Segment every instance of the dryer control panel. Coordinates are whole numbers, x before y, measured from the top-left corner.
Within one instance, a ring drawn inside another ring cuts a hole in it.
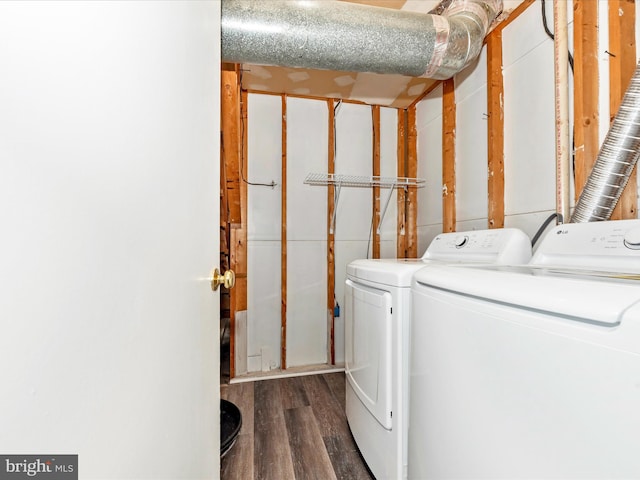
[[[439,235],[433,240],[422,258],[426,260],[436,260],[449,262],[472,263],[481,263],[520,264],[527,263],[531,257],[531,241],[521,230],[512,228],[505,229],[477,230],[473,231],[445,233]]]
[[[531,261],[532,265],[548,265],[604,271],[640,273],[640,219],[583,223],[576,223],[559,225],[548,232],[540,244]]]

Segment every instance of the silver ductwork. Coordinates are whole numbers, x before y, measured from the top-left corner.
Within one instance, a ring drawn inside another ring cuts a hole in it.
[[[626,185],[640,154],[640,63],[634,74],[610,129],[606,136],[595,163],[577,203],[570,222],[588,222],[605,220],[609,219]]]
[[[448,0],[442,15],[424,14],[331,0],[222,0],[222,60],[226,62],[389,74],[440,79],[450,78],[471,63],[481,51],[483,41],[491,24],[502,9],[502,0]]]

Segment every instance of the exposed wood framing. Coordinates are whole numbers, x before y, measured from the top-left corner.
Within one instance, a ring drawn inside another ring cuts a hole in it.
[[[628,86],[636,67],[635,20],[635,0],[611,0],[608,2],[609,8],[609,51],[611,55],[609,60],[610,70],[610,112],[612,121],[617,112],[625,91]],[[637,218],[637,166],[630,177],[625,189],[614,210],[611,219],[628,219]]]
[[[226,180],[226,193],[228,205],[228,221],[233,225],[240,225],[242,221],[241,214],[240,185],[241,181],[240,174],[240,150],[239,145],[241,141],[240,124],[240,97],[239,76],[237,70],[222,70],[221,75],[222,86],[221,91],[222,97],[221,101],[222,143],[223,158]]]
[[[407,258],[416,258],[418,255],[417,214],[418,210],[417,195],[417,186],[410,186],[407,190],[406,200],[405,231],[405,249]],[[416,107],[412,106],[407,109],[407,164],[406,176],[413,178],[417,177],[418,166],[417,143]]]
[[[598,3],[591,0],[574,0],[574,110],[575,190],[576,200],[580,195],[597,157],[599,148],[598,109],[599,88],[598,71]]]
[[[380,176],[381,172],[380,159],[380,106],[371,106],[372,116],[373,130],[372,139],[372,172],[374,176]],[[377,230],[380,224],[380,192],[381,190],[379,186],[374,186],[372,190],[372,213],[373,217],[372,234],[372,258],[376,259],[380,259],[380,235]]]
[[[241,223],[232,228],[230,234],[230,268],[235,272],[236,280],[234,288],[230,290],[231,298],[230,327],[230,378],[234,378],[236,374],[235,357],[235,343],[236,331],[235,318],[236,312],[247,311],[247,183],[241,180],[239,185],[240,199],[240,213]],[[240,130],[241,134],[239,163],[241,163],[241,172],[247,172],[247,92],[241,92],[239,113],[241,126]]]
[[[504,223],[504,109],[503,98],[504,100],[502,38],[502,29],[491,33],[487,39],[487,76],[488,128],[488,228],[504,228]]]
[[[427,88],[426,88],[424,92],[414,100],[410,106],[415,106],[432,92],[440,85],[441,85],[442,81],[436,81],[431,85]]]
[[[281,95],[282,126],[281,151],[282,156],[281,159],[281,368],[286,370],[287,346],[287,195],[287,125],[286,112],[287,104],[285,95]]]
[[[328,97],[298,94],[290,93],[286,93],[287,98],[294,98],[307,99],[321,101],[326,101]],[[254,94],[265,95],[280,96],[284,94],[280,92],[265,91],[253,89],[249,89],[248,92]],[[351,99],[344,98],[339,101],[350,104],[371,106],[369,104],[362,101]]]
[[[334,315],[335,297],[335,237],[332,227],[332,220],[335,207],[335,187],[331,183],[327,188],[327,297],[327,312],[329,339],[329,349],[328,354],[330,365],[335,365],[335,319]],[[333,99],[327,100],[328,114],[328,135],[327,156],[328,160],[327,173],[331,174],[335,173],[335,105]]]
[[[498,31],[502,31],[523,13],[528,8],[535,3],[538,4],[541,2],[534,0],[525,0],[511,11],[505,19],[503,13],[498,19],[499,23],[494,27],[491,33]]]
[[[397,250],[396,254],[397,258],[407,258],[406,247],[406,231],[405,227],[406,209],[406,189],[397,189],[397,217],[396,242]],[[406,177],[406,160],[407,142],[406,127],[408,114],[406,110],[398,110],[397,121],[397,177]]]
[[[443,117],[442,152],[443,198],[443,233],[456,231],[456,195],[455,146],[456,113],[455,92],[455,87],[453,78],[443,81]]]

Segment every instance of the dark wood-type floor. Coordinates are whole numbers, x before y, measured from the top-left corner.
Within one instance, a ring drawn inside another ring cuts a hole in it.
[[[358,451],[348,426],[345,414],[345,373],[333,373],[223,385],[221,389],[221,396],[238,406],[242,414],[243,424],[235,444],[221,461],[221,479],[226,480],[270,479],[275,480],[328,480],[332,479],[367,480],[373,479]]]

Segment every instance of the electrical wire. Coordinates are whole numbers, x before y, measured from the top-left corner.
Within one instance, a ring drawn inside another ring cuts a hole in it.
[[[542,20],[544,29],[547,35],[553,40],[555,39],[554,33],[550,31],[547,22],[546,11],[546,7],[545,0],[541,0],[542,16]],[[570,67],[572,72],[574,71],[574,60],[571,52],[568,52],[568,59]]]
[[[536,244],[540,237],[551,221],[556,218],[558,219],[558,224],[563,224],[563,218],[562,214],[558,213],[553,213],[545,220],[538,230],[534,236],[531,241],[532,247]]]
[[[252,182],[246,179],[244,173],[244,134],[245,128],[244,121],[244,117],[241,113],[240,118],[240,126],[241,130],[240,135],[241,140],[240,145],[240,174],[242,181],[248,185],[255,186],[262,186],[274,188],[278,184],[273,180],[269,183]],[[240,75],[239,82],[242,86],[242,77],[243,73],[240,69]],[[224,144],[222,149],[224,157]]]

